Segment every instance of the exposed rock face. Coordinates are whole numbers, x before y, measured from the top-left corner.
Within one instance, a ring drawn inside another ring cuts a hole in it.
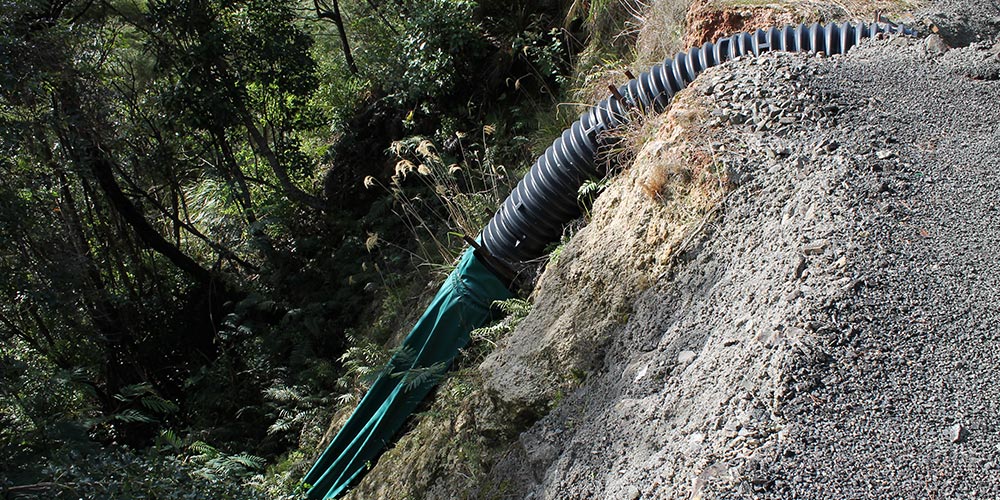
[[[692,47],[700,46],[707,42],[712,42],[722,37],[745,31],[751,32],[755,30],[804,21],[802,16],[793,11],[794,7],[787,4],[770,4],[743,6],[709,0],[701,0],[693,3],[687,15],[684,42],[685,46]],[[807,18],[804,20],[819,20]]]
[[[752,32],[756,30],[789,24],[824,22],[835,20],[853,20],[874,21],[877,14],[896,21],[914,22],[915,18],[911,15],[901,15],[913,9],[915,2],[903,0],[849,1],[812,1],[806,2],[783,0],[765,2],[722,0],[697,0],[692,2],[686,16],[684,43],[687,47],[698,46],[741,31]]]

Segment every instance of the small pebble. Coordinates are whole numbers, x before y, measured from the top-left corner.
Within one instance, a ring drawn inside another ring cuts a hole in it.
[[[815,240],[802,246],[801,248],[801,252],[806,255],[815,255],[822,254],[828,245],[828,241],[824,239]]]
[[[944,40],[939,34],[932,34],[925,39],[925,49],[929,56],[936,57],[946,53],[950,48]]]
[[[955,424],[949,428],[948,432],[948,436],[949,440],[953,443],[958,443],[965,439],[968,433],[968,432],[964,426],[960,424]]]
[[[630,500],[635,500],[641,498],[641,492],[638,487],[633,485],[628,487],[626,497]]]

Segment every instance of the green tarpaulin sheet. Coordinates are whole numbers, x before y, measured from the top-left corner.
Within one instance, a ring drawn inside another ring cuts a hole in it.
[[[350,418],[307,474],[304,483],[311,486],[307,493],[309,499],[334,498],[345,492],[353,482],[363,474],[389,443],[408,417],[438,381],[433,377],[409,376],[448,366],[458,352],[469,340],[469,332],[487,323],[493,301],[510,298],[511,294],[503,282],[481,263],[470,248],[463,255],[458,264],[403,342],[402,346],[390,362],[391,370],[387,370],[375,381]]]

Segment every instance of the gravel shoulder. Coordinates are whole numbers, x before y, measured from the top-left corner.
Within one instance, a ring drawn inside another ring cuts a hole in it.
[[[1000,247],[1000,105],[1000,47],[987,40],[962,49],[942,50],[930,40],[889,38],[834,58],[776,54],[707,71],[691,89],[710,103],[709,125],[718,129],[711,151],[738,185],[670,269],[639,294],[624,326],[607,334],[598,363],[580,387],[564,397],[557,408],[528,429],[491,474],[503,498],[995,498],[1000,489],[1000,326],[1000,267],[993,256]],[[517,346],[538,344],[539,331],[523,328],[496,357],[506,359],[498,373],[516,373],[532,359]],[[498,374],[497,393],[522,396],[537,390]],[[629,263],[614,257],[603,263],[611,275]],[[561,307],[574,308],[574,297],[563,291]],[[598,204],[594,212],[624,209]],[[554,314],[543,305],[532,315]],[[595,238],[587,227],[577,239]]]
[[[999,45],[982,44],[930,58],[917,43],[894,48],[892,43],[871,46],[840,62],[813,84],[838,93],[843,102],[867,102],[866,113],[846,113],[839,127],[844,147],[853,151],[869,147],[876,149],[875,161],[858,164],[869,169],[850,179],[853,240],[859,250],[850,261],[849,272],[858,282],[857,292],[828,308],[837,333],[825,337],[830,358],[817,375],[822,382],[812,391],[789,402],[785,408],[787,438],[774,458],[762,461],[757,483],[772,498],[993,498],[1000,494],[1000,301],[1000,268],[995,257],[1000,245],[1000,118]],[[750,492],[745,488],[731,490],[741,496]]]

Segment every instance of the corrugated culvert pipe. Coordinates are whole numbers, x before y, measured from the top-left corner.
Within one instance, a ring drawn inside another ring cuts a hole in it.
[[[864,39],[874,37],[880,33],[915,35],[914,30],[891,23],[832,23],[827,25],[820,24],[778,27],[733,35],[678,54],[653,67],[620,87],[617,94],[603,100],[588,110],[549,147],[507,198],[481,235],[483,246],[492,256],[513,269],[525,262],[542,256],[546,247],[560,238],[564,225],[581,215],[577,197],[579,189],[586,180],[601,175],[595,159],[602,133],[617,128],[629,120],[629,110],[661,112],[667,108],[673,96],[688,85],[704,70],[742,56],[756,56],[769,51],[804,52],[824,52],[829,55],[845,53]]]
[[[625,124],[630,118],[629,110],[663,112],[674,95],[694,80],[701,71],[737,57],[773,51],[844,53],[863,39],[882,33],[915,34],[900,25],[857,23],[786,27],[735,35],[676,55],[617,89],[616,93],[588,110],[546,150],[507,199],[476,242],[463,255],[459,263],[406,338],[400,350],[415,354],[411,357],[397,354],[380,377],[374,382],[357,408],[304,478],[310,500],[340,497],[367,471],[436,382],[409,383],[410,374],[450,364],[459,349],[468,343],[469,333],[489,320],[491,303],[510,297],[507,273],[528,261],[542,256],[546,246],[560,238],[564,225],[581,214],[576,195],[585,180],[600,175],[595,158],[603,133]]]

